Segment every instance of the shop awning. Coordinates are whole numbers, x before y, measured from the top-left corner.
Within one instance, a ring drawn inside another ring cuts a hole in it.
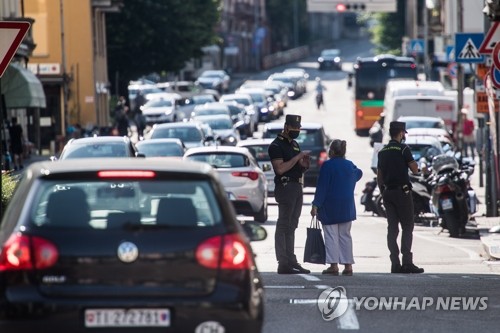
[[[17,64],[10,64],[3,75],[0,80],[1,84],[1,93],[4,95],[7,108],[45,108],[46,106],[45,94],[40,80],[30,71]]]

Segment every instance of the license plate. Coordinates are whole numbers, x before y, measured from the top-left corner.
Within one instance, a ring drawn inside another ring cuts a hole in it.
[[[171,322],[170,311],[169,309],[87,309],[85,312],[85,326],[88,327],[169,327]]]
[[[443,210],[449,210],[453,209],[453,206],[452,199],[448,198],[442,200],[441,203]]]

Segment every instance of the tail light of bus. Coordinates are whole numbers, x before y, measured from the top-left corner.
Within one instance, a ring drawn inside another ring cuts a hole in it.
[[[364,111],[359,109],[359,110],[356,111],[356,115],[358,118],[362,118],[364,115]]]

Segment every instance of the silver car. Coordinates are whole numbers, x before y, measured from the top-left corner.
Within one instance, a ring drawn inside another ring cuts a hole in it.
[[[266,222],[268,216],[267,193],[267,183],[265,174],[254,157],[247,148],[240,147],[220,146],[209,146],[209,147],[190,148],[184,155],[185,159],[208,163],[218,171],[220,180],[223,185],[228,197],[232,203],[237,213],[248,216],[253,216],[255,221],[262,223]]]
[[[240,141],[238,144],[239,147],[244,147],[248,149],[256,159],[261,169],[266,170],[265,172],[268,188],[268,195],[273,197],[274,193],[275,185],[274,180],[275,174],[271,166],[271,161],[268,152],[269,145],[275,140],[273,139],[251,139],[249,140]]]

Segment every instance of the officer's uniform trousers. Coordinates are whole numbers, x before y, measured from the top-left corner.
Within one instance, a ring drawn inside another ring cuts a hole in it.
[[[394,189],[386,189],[383,193],[383,198],[387,216],[388,226],[387,242],[390,253],[390,259],[392,264],[400,264],[399,251],[397,240],[399,232],[399,223],[401,223],[402,235],[401,242],[402,264],[411,264],[413,261],[411,249],[412,245],[412,234],[414,227],[414,210],[411,190],[407,193],[404,192],[402,188],[396,188]]]
[[[297,182],[289,182],[285,185],[281,183],[276,184],[275,193],[275,198],[278,204],[279,214],[276,227],[275,238],[275,248],[277,260],[280,265],[294,265],[297,261],[294,251],[295,235],[295,230],[298,226],[300,216],[303,202],[303,187],[301,183]]]

